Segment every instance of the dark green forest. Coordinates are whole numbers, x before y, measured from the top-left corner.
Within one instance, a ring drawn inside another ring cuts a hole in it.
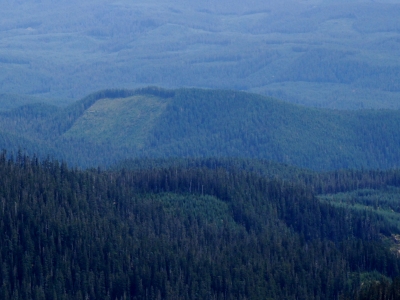
[[[77,167],[107,167],[126,159],[138,158],[219,157],[264,159],[315,170],[334,170],[344,168],[388,169],[399,167],[400,155],[398,149],[400,145],[400,115],[398,110],[372,110],[346,111],[312,108],[286,103],[273,98],[248,93],[224,90],[182,89],[170,90],[153,87],[134,90],[105,90],[92,94],[73,104],[62,108],[45,104],[33,104],[6,111],[0,112],[0,147],[14,153],[21,150],[30,155],[37,155],[42,158],[49,156]]]
[[[183,162],[149,161],[139,166],[112,170],[91,169],[82,171],[53,160],[40,161],[37,157],[29,157],[20,153],[10,160],[4,151],[0,158],[1,237],[0,260],[0,291],[2,299],[351,299],[369,299],[370,291],[384,291],[388,295],[397,291],[400,262],[397,253],[400,245],[396,238],[400,232],[400,226],[369,209],[349,209],[320,200],[319,195],[354,190],[355,186],[344,187],[338,177],[332,173],[299,172],[296,180],[284,171],[276,176],[264,175],[257,171],[248,171],[251,163],[213,159]],[[358,182],[358,188],[369,186],[377,190],[387,186],[400,187],[400,172],[394,170],[385,172],[358,172],[342,171],[348,182]],[[262,167],[266,175],[269,167],[265,162]],[[271,174],[277,165],[271,164]]]

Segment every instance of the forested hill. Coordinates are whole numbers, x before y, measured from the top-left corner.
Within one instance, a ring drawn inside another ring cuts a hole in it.
[[[58,108],[44,104],[26,106],[0,113],[0,147],[15,152],[21,149],[28,153],[62,159],[73,165],[84,166],[110,165],[123,159],[139,157],[237,157],[266,159],[318,170],[325,170],[341,168],[391,168],[400,166],[400,111],[393,110],[336,111],[302,107],[259,95],[233,91],[192,89],[167,90],[156,88],[146,88],[137,90],[106,90],[91,95],[65,108]]]
[[[6,153],[0,154],[0,272],[0,299],[237,299],[380,299],[367,297],[376,293],[399,297],[397,280],[391,285],[390,280],[400,276],[400,261],[397,254],[398,246],[399,223],[394,224],[378,214],[365,210],[345,209],[318,199],[311,189],[324,178],[311,178],[307,185],[264,177],[232,168],[174,167],[113,171],[68,169],[67,164],[49,160],[44,161],[19,155],[12,161],[6,159]],[[364,171],[362,183],[385,178]],[[400,180],[394,180],[389,183],[400,188]],[[398,172],[388,174],[400,176]]]

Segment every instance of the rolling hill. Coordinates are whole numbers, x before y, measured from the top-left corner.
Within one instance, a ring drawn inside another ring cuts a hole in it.
[[[72,165],[84,166],[110,165],[123,159],[139,157],[157,158],[168,157],[227,157],[260,158],[318,170],[326,170],[342,168],[379,168],[384,169],[398,167],[400,163],[399,147],[400,143],[400,113],[395,110],[376,110],[344,111],[309,108],[284,102],[264,96],[242,92],[221,90],[183,89],[169,90],[150,87],[136,90],[105,90],[91,95],[73,104],[63,108],[42,104],[23,106],[16,109],[0,113],[1,143],[0,147],[10,151],[23,150],[32,155],[47,156],[63,159]]]

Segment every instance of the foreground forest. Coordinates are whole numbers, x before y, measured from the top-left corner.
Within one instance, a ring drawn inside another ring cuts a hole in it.
[[[4,152],[0,158],[1,237],[0,258],[0,298],[5,299],[336,299],[384,299],[371,297],[374,293],[398,296],[398,280],[392,281],[400,275],[399,242],[400,224],[372,209],[356,207],[333,204],[321,198],[340,192],[348,192],[368,188],[378,192],[387,188],[400,188],[400,172],[395,170],[383,172],[349,171],[326,173],[306,172],[282,166],[280,174],[276,172],[280,165],[254,161],[224,160],[217,159],[176,161],[172,160],[125,163],[126,168],[104,171],[97,169],[82,171],[68,168],[66,164],[50,160],[42,161],[19,154],[11,161]]]
[[[182,89],[170,90],[153,87],[134,90],[105,90],[92,94],[73,104],[63,108],[44,104],[27,105],[0,113],[0,148],[15,152],[21,149],[31,155],[36,154],[43,159],[48,156],[65,161],[71,166],[85,167],[110,166],[124,159],[137,158],[196,157],[240,157],[266,159],[315,170],[333,170],[343,168],[362,168],[385,169],[400,167],[400,132],[400,115],[398,110],[375,110],[343,111],[311,108],[287,103],[273,98],[242,92],[224,90]]]

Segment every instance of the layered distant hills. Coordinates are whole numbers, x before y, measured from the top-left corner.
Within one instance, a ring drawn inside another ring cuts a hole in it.
[[[0,14],[0,92],[14,98],[24,95],[35,96],[54,103],[70,103],[104,87],[115,88],[134,88],[151,85],[173,88],[180,87],[193,87],[244,90],[272,96],[288,101],[319,107],[354,109],[365,108],[400,108],[400,65],[397,52],[400,47],[399,2],[392,0],[354,0],[348,1],[314,0],[304,1],[252,0],[244,2],[237,0],[204,1],[163,0],[133,1],[92,0],[76,1],[27,0],[21,1],[2,2]]]
[[[20,150],[31,155],[48,156],[64,160],[73,165],[85,167],[102,165],[106,166],[125,159],[142,157],[153,158],[180,157],[229,157],[265,159],[318,170],[345,168],[379,168],[383,169],[399,167],[400,161],[400,112],[396,110],[378,110],[344,111],[309,108],[287,103],[268,97],[242,92],[223,90],[183,89],[170,90],[150,87],[134,90],[106,90],[95,93],[69,106],[62,108],[45,104],[27,105],[0,113],[0,147],[14,153]]]

